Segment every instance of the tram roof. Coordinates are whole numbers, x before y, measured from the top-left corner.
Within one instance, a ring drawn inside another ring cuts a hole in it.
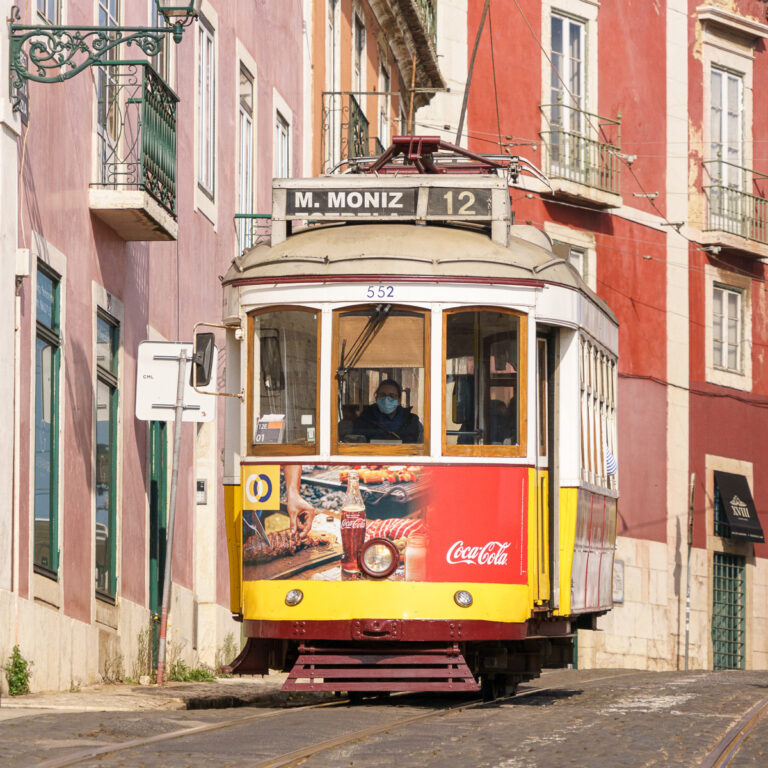
[[[224,284],[268,278],[283,279],[316,277],[320,279],[353,275],[406,277],[410,276],[442,278],[487,278],[491,283],[495,280],[530,280],[565,286],[582,292],[616,322],[614,313],[586,284],[573,266],[544,246],[549,240],[544,233],[532,227],[521,225],[511,226],[508,247],[493,241],[485,232],[465,227],[395,223],[345,224],[312,227],[292,235],[275,246],[259,244],[234,260],[224,279]]]

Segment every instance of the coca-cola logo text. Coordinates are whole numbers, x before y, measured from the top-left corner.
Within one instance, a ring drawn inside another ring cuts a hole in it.
[[[507,551],[512,543],[492,541],[480,546],[465,545],[462,540],[457,540],[449,549],[446,555],[446,560],[449,564],[488,565],[495,565],[502,566],[507,565],[508,557]]]
[[[346,518],[341,520],[340,526],[342,529],[347,528],[365,528],[365,519],[362,517],[357,517],[355,518]]]

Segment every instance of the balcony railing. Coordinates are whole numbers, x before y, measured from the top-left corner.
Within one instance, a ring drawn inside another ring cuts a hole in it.
[[[348,92],[323,92],[321,139],[322,155],[325,161],[325,172],[330,171],[340,162],[356,158],[370,157],[381,153],[384,149],[379,139],[370,135],[370,124],[355,94]],[[362,97],[370,94],[356,94]]]
[[[178,97],[165,83],[148,62],[132,61],[106,62],[97,72],[99,155],[98,181],[91,186],[103,189],[144,190],[175,218],[176,214],[176,129]]]
[[[542,104],[540,108],[549,127],[539,133],[547,149],[548,174],[551,179],[563,179],[612,194],[620,195],[621,116],[614,119],[604,117],[562,104]]]
[[[415,3],[422,18],[425,29],[432,41],[434,46],[436,43],[436,14],[437,12],[435,0],[415,0]]]
[[[271,215],[259,213],[239,213],[234,215],[235,224],[237,229],[238,243],[238,253],[241,254],[253,247],[261,243],[269,240],[271,233]]]
[[[717,160],[702,161],[711,183],[702,186],[708,199],[708,213],[707,230],[723,232],[768,245],[768,176],[717,158]],[[751,188],[754,193],[745,191]]]

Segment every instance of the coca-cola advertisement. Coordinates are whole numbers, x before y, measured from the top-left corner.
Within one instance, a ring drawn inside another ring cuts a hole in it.
[[[338,581],[363,580],[517,583],[527,582],[527,552],[528,468],[490,466],[366,465],[304,465],[248,464],[242,467],[241,489],[243,504],[243,580],[286,579]]]

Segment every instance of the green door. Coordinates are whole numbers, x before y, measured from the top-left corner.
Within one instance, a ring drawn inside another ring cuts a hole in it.
[[[712,621],[713,665],[714,670],[745,668],[745,558],[715,551],[713,566],[713,604]]]
[[[156,666],[159,635],[159,615],[161,609],[167,535],[167,426],[165,422],[151,421],[150,426],[150,474],[149,501],[150,527],[149,605],[152,617],[153,667]]]

